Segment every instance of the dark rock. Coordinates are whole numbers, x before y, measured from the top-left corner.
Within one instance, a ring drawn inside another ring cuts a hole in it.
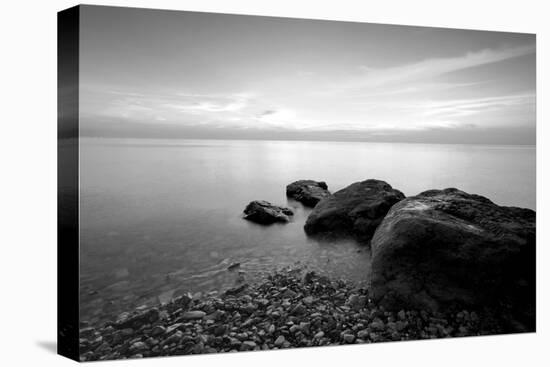
[[[131,328],[125,328],[120,330],[120,335],[125,336],[129,336],[134,334],[134,330]]]
[[[220,320],[223,315],[223,312],[219,310],[216,310],[207,315],[203,318],[208,321],[209,320],[215,321]]]
[[[405,320],[406,318],[406,314],[404,310],[400,310],[398,313],[398,315],[397,315],[400,320]]]
[[[94,335],[95,329],[92,327],[84,327],[86,328],[81,328],[79,332],[80,337],[85,338],[90,338]]]
[[[307,334],[311,333],[310,332],[311,323],[309,322],[300,322],[299,326],[301,331]]]
[[[118,320],[113,326],[118,329],[126,329],[128,328],[139,329],[142,325],[155,322],[159,319],[159,309],[153,308],[146,311],[131,315],[128,314]]]
[[[164,326],[158,325],[151,330],[151,335],[154,336],[161,335],[165,333],[166,332],[166,328]]]
[[[368,329],[363,329],[365,330],[361,330],[357,333],[357,337],[364,340],[368,339],[370,332]]]
[[[227,331],[227,325],[218,325],[214,327],[212,331],[215,336],[223,336]]]
[[[148,348],[148,346],[143,342],[139,341],[134,343],[130,346],[130,352],[134,353],[138,352],[142,352],[147,350]]]
[[[291,333],[295,333],[301,330],[299,325],[292,325],[289,329],[289,330]]]
[[[281,347],[284,343],[286,341],[284,336],[282,335],[281,335],[275,340],[274,345],[278,347]]]
[[[192,300],[192,298],[187,295],[182,295],[173,300],[173,303],[184,310],[188,308]]]
[[[281,293],[281,297],[284,299],[289,299],[293,298],[297,296],[297,293],[293,291],[290,289],[286,289]]]
[[[241,341],[236,338],[231,337],[230,336],[229,341],[230,346],[235,347],[239,347],[241,345]]]
[[[244,291],[250,286],[246,283],[241,285],[240,286],[228,289],[225,291],[225,295],[231,296],[236,295],[243,292]]]
[[[183,335],[182,331],[179,330],[164,340],[164,344],[168,345],[172,343],[177,343],[183,336]]]
[[[355,183],[335,193],[318,204],[309,216],[305,224],[304,229],[308,235],[323,234],[331,236],[352,236],[368,242],[390,208],[396,203],[404,199],[404,194],[383,181],[372,179]]]
[[[168,335],[177,330],[181,327],[182,327],[183,323],[175,323],[166,328],[165,333]]]
[[[244,219],[245,219],[261,224],[270,224],[278,222],[282,223],[286,223],[290,221],[290,216],[293,216],[293,212],[291,209],[274,205],[266,201],[251,201],[247,206],[244,211]]]
[[[363,295],[352,294],[349,298],[348,297],[347,303],[353,310],[358,311],[362,309],[366,305],[367,301],[367,297]]]
[[[403,331],[407,326],[407,322],[401,321],[397,321],[395,324],[395,329],[399,332]]]
[[[306,272],[303,278],[303,283],[306,284],[310,284],[315,277],[316,275],[317,274],[313,271],[310,271]]]
[[[469,194],[455,189],[426,191],[414,197],[408,198],[393,206],[377,230],[371,242],[372,252],[371,282],[374,299],[385,307],[398,310],[400,306],[436,310],[455,304],[470,307],[489,307],[505,303],[511,310],[511,319],[527,323],[529,329],[534,331],[535,311],[535,250],[536,214],[533,210],[499,206],[482,196]]]
[[[318,202],[325,198],[330,196],[326,182],[319,182],[312,180],[299,180],[287,185],[286,190],[286,195],[291,198],[304,204],[305,206],[314,207],[316,206]]]
[[[385,329],[385,325],[384,323],[381,319],[377,318],[375,318],[369,325],[370,328],[375,331],[382,331]]]
[[[290,312],[291,315],[303,315],[307,310],[303,305],[299,304],[298,304],[292,308]]]
[[[344,334],[343,337],[344,341],[349,344],[353,343],[355,340],[355,336],[352,334]]]
[[[256,343],[253,341],[247,341],[249,340],[245,341],[241,344],[241,350],[244,351],[252,350],[256,347]]]

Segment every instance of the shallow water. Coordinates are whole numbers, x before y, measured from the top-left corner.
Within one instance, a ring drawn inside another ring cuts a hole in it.
[[[456,187],[468,192],[484,195],[499,204],[535,208],[535,151],[534,147],[319,142],[114,139],[82,139],[80,152],[81,174],[80,238],[81,242],[81,319],[94,322],[106,320],[127,309],[144,304],[152,305],[186,292],[221,291],[242,281],[254,280],[273,268],[300,263],[324,273],[365,283],[370,261],[368,250],[352,241],[319,242],[306,238],[302,228],[309,211],[300,204],[286,199],[285,190],[287,184],[298,179],[325,180],[333,192],[353,182],[370,178],[383,179],[409,196],[431,188]],[[257,198],[292,207],[296,212],[293,223],[264,227],[242,220],[241,213],[247,203]],[[237,261],[242,265],[231,272],[226,268]]]

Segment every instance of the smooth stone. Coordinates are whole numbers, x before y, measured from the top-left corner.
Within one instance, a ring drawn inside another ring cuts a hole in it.
[[[198,310],[193,310],[195,311],[188,311],[183,314],[182,313],[181,319],[184,320],[192,320],[201,319],[206,316],[206,313],[202,311]]]
[[[366,339],[369,337],[369,333],[371,333],[366,329],[362,330],[361,329],[358,333],[357,331],[357,338],[365,340]]]
[[[182,323],[176,323],[167,327],[165,331],[166,334],[169,334],[178,329],[184,324]]]
[[[392,206],[405,198],[404,194],[384,181],[369,179],[361,182],[357,182],[335,193],[317,204],[307,219],[304,228],[307,235],[323,235],[333,237],[355,237],[362,241],[369,241],[376,229]]]
[[[247,340],[248,341],[244,341],[241,345],[241,348],[244,347],[244,350],[252,350],[257,346],[255,342]]]
[[[130,351],[135,353],[136,352],[144,351],[148,349],[148,346],[143,342],[139,341],[132,344],[130,348]]]
[[[151,335],[154,336],[161,335],[166,333],[166,329],[164,326],[158,325],[151,330]]]
[[[166,344],[168,345],[179,341],[183,336],[183,332],[180,330],[178,330],[170,336],[164,340],[164,344]]]
[[[134,329],[130,328],[125,328],[121,330],[121,334],[124,336],[128,336],[133,335],[134,331]]]
[[[286,195],[291,198],[301,203],[305,206],[314,207],[322,200],[330,196],[330,192],[328,190],[327,184],[321,181],[307,180],[299,180],[287,185],[286,190]]]
[[[516,322],[523,325],[528,330],[535,331],[535,261],[536,239],[536,214],[533,210],[513,207],[499,206],[483,196],[467,193],[454,188],[440,190],[430,190],[404,200],[392,207],[376,231],[371,241],[372,261],[370,273],[372,295],[376,302],[388,309],[397,310],[404,308],[436,311],[453,306],[473,308],[500,307],[503,303],[508,309],[506,316],[510,331],[516,330]]]
[[[344,334],[343,337],[344,341],[349,344],[353,343],[355,340],[355,336],[352,334]]]
[[[286,340],[284,336],[283,335],[279,335],[281,336],[278,336],[274,343],[275,346],[280,347],[283,345]]]
[[[376,331],[381,331],[385,329],[385,325],[383,321],[379,319],[374,319],[369,325],[370,328]]]

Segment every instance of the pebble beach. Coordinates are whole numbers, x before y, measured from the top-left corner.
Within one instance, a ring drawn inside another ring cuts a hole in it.
[[[142,307],[122,313],[116,319],[98,327],[89,326],[84,320],[80,326],[80,354],[83,361],[152,357],[159,356],[249,351],[412,340],[484,335],[508,332],[505,324],[490,311],[450,309],[434,312],[404,309],[397,311],[388,311],[373,302],[367,288],[359,288],[349,281],[329,278],[301,268],[286,268],[273,271],[266,279],[254,284],[243,283],[220,294],[213,292],[203,295],[184,295],[152,308]]]

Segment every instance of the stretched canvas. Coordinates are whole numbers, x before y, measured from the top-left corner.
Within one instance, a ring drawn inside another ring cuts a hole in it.
[[[536,119],[535,34],[529,34],[257,16],[81,5],[59,12],[58,267],[58,346],[60,355],[83,361],[267,350],[533,332],[536,324],[535,287],[536,198],[535,193]]]

